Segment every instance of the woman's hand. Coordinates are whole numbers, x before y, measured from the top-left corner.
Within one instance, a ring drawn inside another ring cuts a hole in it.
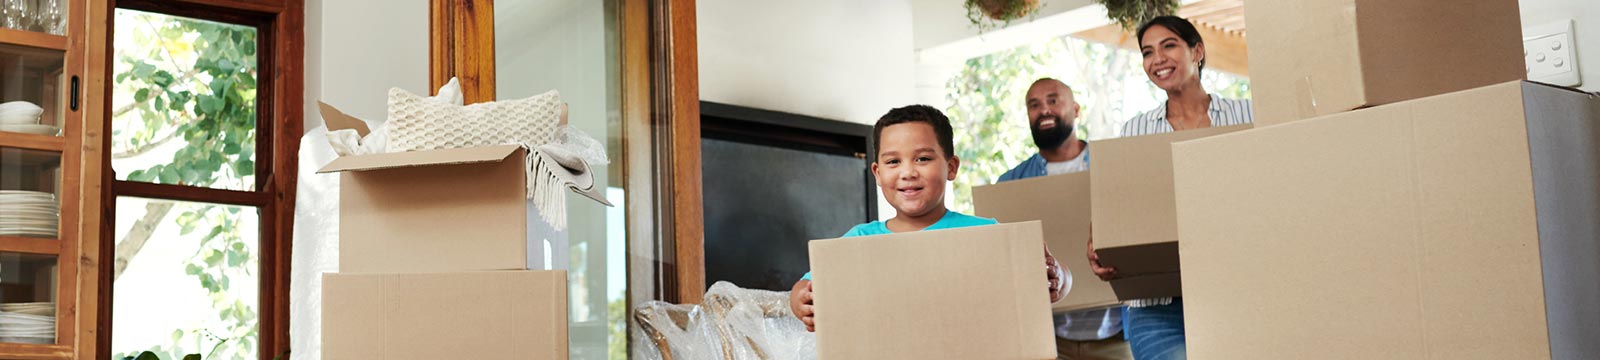
[[[1115,268],[1102,266],[1098,256],[1094,249],[1093,243],[1092,226],[1091,224],[1089,239],[1087,243],[1087,257],[1092,270],[1096,276],[1105,281],[1109,281],[1117,278],[1117,273]]]
[[[795,317],[805,324],[807,331],[811,332],[815,332],[815,324],[812,292],[810,280],[800,280],[793,286],[790,296],[790,302],[791,310]]]

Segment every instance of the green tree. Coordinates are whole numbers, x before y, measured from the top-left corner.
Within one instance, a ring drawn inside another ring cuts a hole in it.
[[[118,178],[132,181],[253,191],[255,164],[257,75],[255,28],[120,9],[116,13],[117,50],[115,67],[112,148],[113,161],[151,154],[174,140],[185,144],[172,155],[170,161],[140,169],[118,169]],[[258,314],[253,304],[238,296],[233,279],[252,275],[258,264],[250,246],[238,231],[242,216],[257,216],[239,207],[198,204],[179,207],[169,201],[151,201],[142,215],[118,214],[119,219],[137,219],[126,236],[119,240],[115,252],[114,278],[119,277],[148,241],[158,224],[176,224],[184,236],[204,230],[199,246],[190,258],[185,271],[209,294],[218,327],[174,331],[171,343],[149,349],[155,355],[174,360],[182,354],[200,351],[208,358],[250,359],[255,357]]]

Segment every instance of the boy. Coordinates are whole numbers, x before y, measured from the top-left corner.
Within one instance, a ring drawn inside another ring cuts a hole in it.
[[[873,142],[876,146],[877,160],[870,167],[882,192],[896,212],[896,216],[885,221],[874,221],[852,227],[843,237],[865,236],[996,224],[996,220],[976,217],[951,211],[944,207],[945,182],[956,178],[960,160],[953,153],[953,131],[948,118],[936,109],[925,105],[913,105],[891,110],[879,119],[874,127]],[[791,310],[807,327],[808,331],[815,331],[813,303],[810,276],[808,272],[791,290]],[[1070,277],[1045,247],[1045,267],[1052,304],[1063,297]]]

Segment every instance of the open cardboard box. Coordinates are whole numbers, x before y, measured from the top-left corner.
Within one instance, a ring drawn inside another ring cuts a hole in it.
[[[818,359],[1053,359],[1056,355],[1044,261],[1042,229],[1039,222],[1029,222],[813,241],[809,243],[815,302]]]
[[[1091,143],[1095,165],[1090,174],[1091,213],[1094,245],[1102,265],[1116,268],[1120,277],[1110,282],[1118,299],[1129,300],[1180,296],[1181,292],[1178,252],[1179,239],[1174,200],[1171,143],[1250,129],[1251,125],[1236,125],[1103,140]]]
[[[1073,277],[1068,297],[1053,305],[1052,311],[1065,312],[1110,307],[1120,304],[1109,284],[1096,278],[1089,266],[1086,254],[1090,219],[1090,172],[1080,172],[1011,181],[974,187],[972,192],[975,215],[993,218],[1003,223],[1041,221],[1045,241],[1060,264],[1070,270]]]
[[[1600,349],[1600,255],[1600,95],[1530,82],[1507,83],[1182,143],[1173,144],[1188,353],[1195,359],[1592,359]]]
[[[1259,127],[1276,124],[1522,79],[1525,75],[1518,0],[1427,1],[1337,0],[1246,0],[1245,16],[1249,24],[1248,49],[1255,124]]]
[[[344,273],[437,272],[480,270],[565,269],[568,257],[565,233],[556,231],[543,220],[534,204],[526,199],[528,151],[517,144],[485,147],[342,156],[320,169],[318,173],[340,173],[340,270]],[[366,136],[366,123],[321,103],[322,115],[329,130],[353,129]],[[599,194],[582,194],[605,203]]]
[[[568,355],[567,275],[565,271],[482,271],[478,272],[392,274],[354,274],[328,273],[323,275],[322,358],[330,360],[353,359],[566,359]]]

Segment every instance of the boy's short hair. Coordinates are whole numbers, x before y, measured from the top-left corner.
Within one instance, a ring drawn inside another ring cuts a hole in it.
[[[877,153],[883,129],[892,125],[914,122],[925,122],[933,127],[939,144],[946,158],[954,156],[953,129],[949,119],[939,110],[930,106],[918,104],[892,109],[878,120],[874,126],[872,139],[873,153]]]

